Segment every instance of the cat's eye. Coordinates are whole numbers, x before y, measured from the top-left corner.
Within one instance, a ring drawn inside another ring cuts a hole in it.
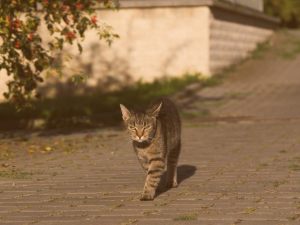
[[[150,129],[151,127],[151,125],[147,125],[143,128],[146,129]]]
[[[129,125],[128,128],[132,130],[136,129],[135,128],[135,126],[131,125]]]

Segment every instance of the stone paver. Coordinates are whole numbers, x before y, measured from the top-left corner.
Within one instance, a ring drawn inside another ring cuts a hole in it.
[[[200,114],[204,110],[209,113],[205,117],[200,116],[184,121],[183,134],[183,147],[178,170],[180,184],[178,188],[163,192],[152,202],[142,202],[137,199],[143,187],[144,174],[136,159],[127,136],[122,130],[112,129],[83,132],[85,133],[47,135],[15,133],[13,137],[2,138],[0,142],[1,155],[0,190],[0,225],[20,224],[61,225],[127,225],[131,224],[198,225],[293,225],[300,224],[300,106],[300,56],[290,60],[282,59],[268,53],[265,58],[258,60],[251,60],[241,65],[222,85],[205,89],[193,94],[198,98],[184,110]]]

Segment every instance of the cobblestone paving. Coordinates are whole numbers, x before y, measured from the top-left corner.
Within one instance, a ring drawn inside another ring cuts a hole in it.
[[[195,114],[205,111],[207,115],[185,120],[183,130],[183,147],[178,170],[180,183],[178,188],[165,191],[159,194],[154,201],[142,202],[138,200],[144,181],[144,174],[136,159],[127,136],[123,131],[116,129],[99,130],[73,134],[49,134],[45,135],[16,133],[3,135],[0,143],[0,225],[16,224],[67,225],[126,225],[135,224],[188,225],[293,225],[300,224],[300,57],[288,60],[267,54],[263,59],[249,61],[241,65],[222,85],[201,90],[195,94],[198,100],[186,107]]]

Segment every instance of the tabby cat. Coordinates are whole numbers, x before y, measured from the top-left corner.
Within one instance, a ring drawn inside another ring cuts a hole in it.
[[[133,148],[141,165],[147,173],[145,184],[140,200],[153,200],[155,196],[157,187],[160,182],[163,172],[167,171],[166,182],[167,188],[176,187],[177,185],[177,166],[181,145],[181,124],[179,114],[173,102],[167,98],[163,98],[146,109],[141,111],[127,109],[124,105],[120,104],[123,119],[133,142]]]

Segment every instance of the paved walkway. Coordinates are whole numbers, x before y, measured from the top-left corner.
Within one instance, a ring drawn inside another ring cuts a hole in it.
[[[0,224],[77,225],[123,225],[138,224],[185,225],[189,224],[206,225],[300,225],[300,56],[288,60],[278,56],[273,52],[258,60],[250,60],[242,65],[220,86],[204,89],[195,93],[196,101],[185,107],[186,114],[194,114],[194,119],[185,119],[183,133],[183,149],[178,170],[180,186],[160,194],[153,202],[142,202],[137,199],[143,187],[144,175],[136,159],[126,134],[118,130],[103,130],[67,135],[60,134],[41,136],[37,134],[9,136],[0,140]],[[285,41],[278,38],[274,40],[275,45],[283,45]]]

